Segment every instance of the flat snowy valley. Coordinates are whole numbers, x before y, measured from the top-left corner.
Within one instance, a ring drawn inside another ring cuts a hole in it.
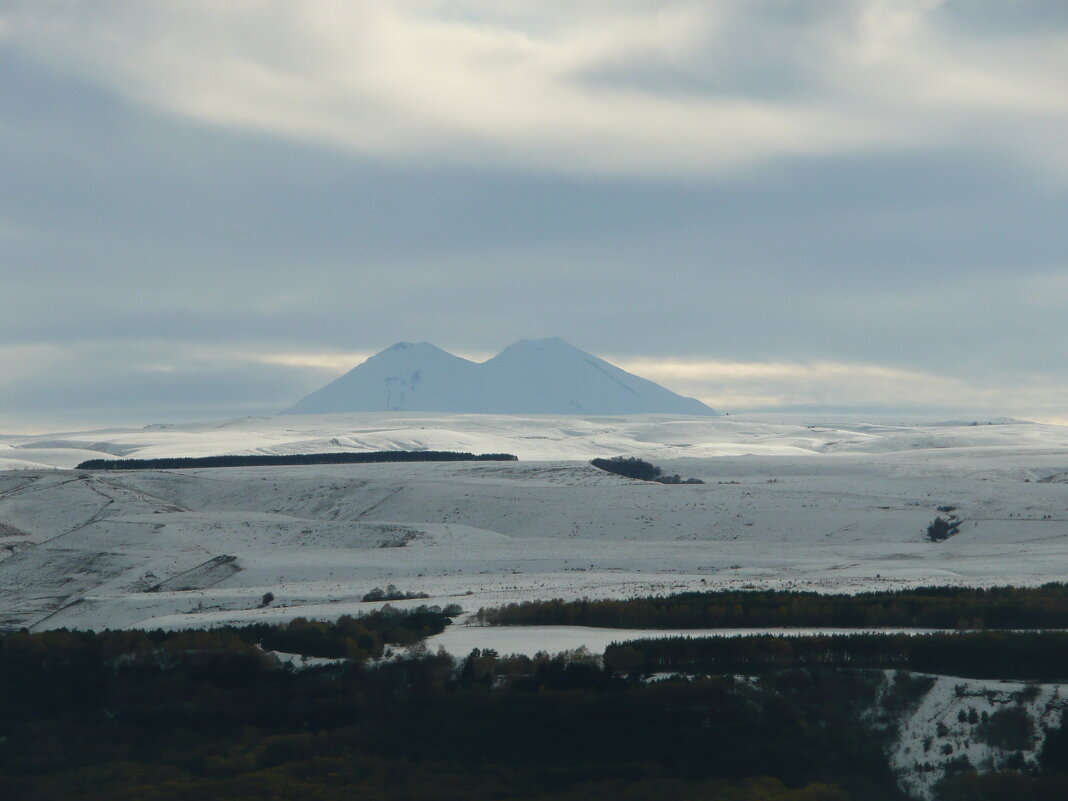
[[[45,436],[7,436],[0,446],[0,627],[40,629],[59,627],[175,627],[304,617],[326,619],[379,606],[360,600],[372,588],[387,586],[431,596],[425,603],[459,603],[467,612],[520,599],[624,596],[721,587],[777,587],[834,591],[936,584],[1032,584],[1064,579],[1068,564],[1068,428],[1027,423],[903,425],[793,425],[720,417],[571,417],[363,413],[319,416],[300,415]],[[380,464],[91,472],[72,468],[88,458],[322,452],[388,449],[425,449],[515,453],[519,462]],[[704,485],[665,485],[626,479],[593,468],[590,457],[640,456],[671,472],[704,480]],[[530,630],[513,651],[581,645],[579,633]],[[461,651],[505,635],[453,627],[441,644]],[[960,533],[941,543],[928,542],[925,529],[950,506]]]

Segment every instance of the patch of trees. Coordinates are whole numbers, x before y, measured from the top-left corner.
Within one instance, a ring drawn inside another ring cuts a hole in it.
[[[104,662],[120,653],[147,662],[168,663],[173,654],[186,652],[225,653],[235,656],[261,658],[265,650],[328,658],[347,658],[359,661],[381,657],[387,645],[409,646],[443,631],[462,610],[457,604],[444,607],[426,605],[404,610],[389,606],[358,616],[343,616],[328,622],[296,618],[283,624],[262,623],[239,627],[228,626],[205,630],[157,631],[115,631],[95,632],[59,630],[39,633],[15,632],[0,636],[0,660],[8,667],[22,665],[47,671],[49,665]]]
[[[407,592],[401,591],[393,584],[389,584],[385,590],[377,586],[361,597],[362,602],[374,602],[419,599],[425,599],[430,597],[427,593],[421,592]]]
[[[704,484],[702,480],[696,478],[682,479],[678,474],[670,475],[663,474],[662,469],[644,460],[634,457],[614,457],[609,459],[597,458],[591,460],[590,464],[604,471],[630,478],[667,484]]]
[[[1032,750],[1034,743],[1033,735],[1034,722],[1026,708],[1019,706],[1011,706],[996,710],[978,726],[978,734],[987,744],[1004,751],[1023,751]]]
[[[189,469],[194,468],[352,464],[390,462],[444,462],[467,461],[518,461],[517,455],[502,453],[475,454],[464,452],[438,451],[379,451],[375,452],[348,452],[305,454],[235,455],[146,459],[91,459],[78,464],[76,469],[101,470]]]
[[[1068,632],[974,632],[950,634],[858,634],[815,636],[679,637],[632,641],[610,645],[603,656],[606,668],[638,674],[665,672],[696,673],[741,673],[747,675],[798,668],[815,669],[850,668],[903,670],[984,679],[1010,679],[1030,681],[1062,681],[1068,679]],[[1010,727],[1005,722],[998,731]]]
[[[878,734],[862,716],[880,677],[855,672],[778,674],[755,686],[726,677],[649,683],[610,671],[584,655],[501,658],[492,652],[476,652],[460,661],[439,652],[369,665],[358,660],[295,672],[271,659],[237,630],[170,633],[129,632],[13,634],[0,639],[0,793],[4,799],[92,801],[251,799],[276,798],[373,801],[489,801],[506,797],[515,801],[645,801],[845,801],[846,797],[899,801]],[[358,637],[349,622],[339,628]]]
[[[283,625],[260,624],[234,629],[235,634],[245,642],[252,642],[267,650],[326,658],[345,658],[360,661],[382,657],[386,645],[410,646],[426,638],[441,633],[451,622],[450,618],[462,612],[458,606],[453,605],[445,608],[421,606],[412,610],[398,610],[388,606],[358,617],[344,616],[333,622],[309,621],[303,618],[297,618]]]
[[[926,529],[926,537],[932,542],[941,542],[959,533],[960,521],[956,518],[951,516],[948,520],[943,518],[939,515],[934,520]]]
[[[986,588],[932,587],[842,595],[831,595],[809,592],[744,590],[682,593],[673,595],[620,600],[598,599],[532,601],[479,610],[475,617],[478,622],[491,625],[574,625],[617,628],[883,627],[965,629],[1068,628],[1068,584],[1052,583],[1037,587],[1004,587]]]

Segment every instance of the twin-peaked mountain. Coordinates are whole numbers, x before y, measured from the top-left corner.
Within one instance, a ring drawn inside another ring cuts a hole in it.
[[[486,362],[478,363],[463,359],[425,342],[397,344],[373,356],[333,382],[304,398],[284,413],[313,414],[367,411],[407,411],[504,414],[579,414],[608,415],[658,413],[714,416],[716,412],[700,401],[684,397],[578,349],[559,338],[539,340],[520,340]]]

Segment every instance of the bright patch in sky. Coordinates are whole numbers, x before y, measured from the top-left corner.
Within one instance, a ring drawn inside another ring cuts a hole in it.
[[[1059,133],[1068,122],[1067,43],[1063,32],[999,35],[960,26],[966,11],[931,0],[863,0],[795,5],[769,0],[746,3],[630,0],[621,2],[501,4],[479,0],[465,2],[308,0],[298,4],[267,2],[221,4],[208,0],[136,3],[15,3],[6,14],[7,39],[61,69],[77,71],[123,96],[207,123],[274,134],[392,158],[441,158],[460,163],[504,163],[535,169],[677,174],[734,171],[774,158],[924,147],[962,141],[1005,152],[1068,176],[1068,145]]]

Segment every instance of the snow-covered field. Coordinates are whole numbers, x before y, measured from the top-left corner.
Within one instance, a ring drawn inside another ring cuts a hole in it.
[[[880,634],[902,633],[916,635],[948,632],[936,629],[875,629],[812,628],[774,629],[765,628],[709,629],[619,629],[578,626],[488,626],[461,625],[451,626],[441,633],[426,639],[425,644],[431,651],[439,649],[458,657],[466,657],[474,648],[495,650],[498,654],[520,654],[532,657],[541,652],[550,654],[584,648],[592,654],[603,654],[606,648],[613,643],[631,640],[683,637],[742,637],[758,635],[787,636],[828,636],[865,633]]]
[[[1024,423],[977,425],[780,424],[727,417],[564,417],[365,413],[322,416],[300,415],[71,434],[0,437],[0,628],[175,626],[306,617],[326,618],[370,608],[361,595],[389,583],[431,595],[428,603],[459,603],[466,609],[538,597],[618,596],[726,586],[796,587],[834,591],[931,583],[1026,584],[1065,579],[1068,568],[1068,428]],[[88,458],[194,456],[227,453],[287,453],[394,448],[513,452],[520,462],[341,465],[89,473],[70,469]],[[588,458],[632,454],[707,484],[674,486],[637,482],[597,471]],[[923,536],[941,506],[953,506],[962,522],[959,535],[936,545]],[[275,601],[258,609],[267,591]]]

